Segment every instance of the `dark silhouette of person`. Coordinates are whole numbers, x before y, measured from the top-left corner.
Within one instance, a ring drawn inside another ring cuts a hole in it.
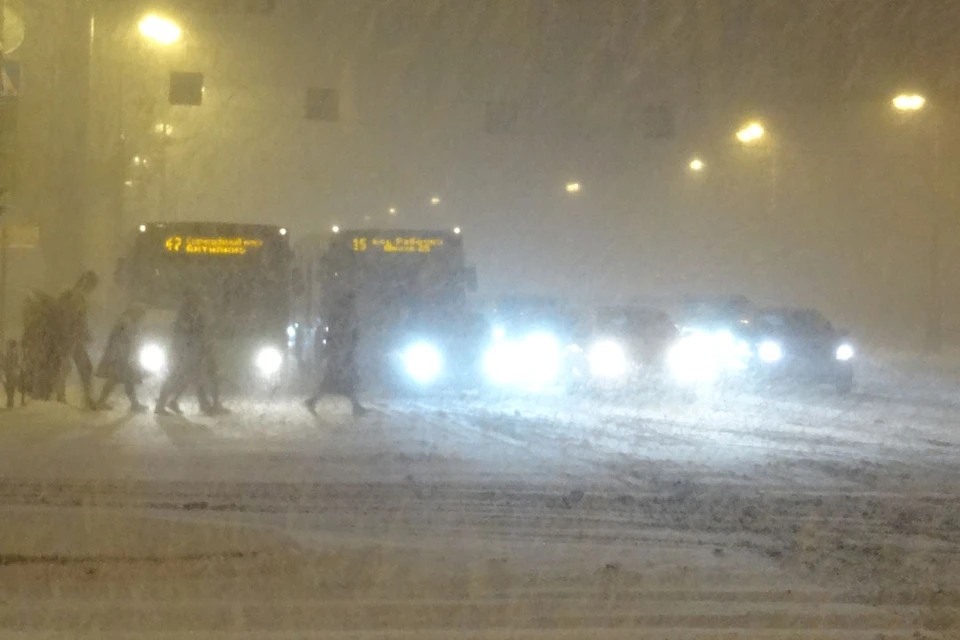
[[[107,404],[109,397],[117,385],[122,385],[130,404],[130,411],[137,413],[144,411],[147,408],[138,401],[135,387],[143,381],[143,373],[135,357],[135,346],[138,340],[139,325],[146,311],[146,306],[135,302],[122,314],[115,324],[108,338],[107,344],[96,371],[97,376],[105,380],[95,407],[99,410],[109,408]]]
[[[356,355],[359,338],[356,296],[352,291],[340,296],[332,308],[326,324],[329,329],[324,335],[327,342],[325,346],[326,364],[316,392],[303,403],[311,413],[316,414],[315,405],[323,395],[340,395],[350,400],[354,416],[364,415],[367,411],[360,403],[357,396],[359,377],[357,368]]]

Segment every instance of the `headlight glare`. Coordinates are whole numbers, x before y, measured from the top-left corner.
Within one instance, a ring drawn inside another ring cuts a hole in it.
[[[417,343],[408,347],[403,353],[402,357],[404,369],[409,376],[416,382],[420,384],[428,384],[436,380],[442,371],[443,359],[438,349],[428,343]]]
[[[139,355],[139,363],[142,368],[149,373],[156,374],[161,372],[166,369],[167,363],[166,352],[159,344],[153,343],[145,344],[140,350]]]
[[[759,359],[765,363],[774,363],[780,361],[783,357],[783,351],[781,345],[776,342],[768,340],[760,343],[757,348],[757,354]]]
[[[555,382],[559,376],[563,358],[563,351],[558,340],[553,335],[546,333],[534,333],[522,341],[509,341],[495,342],[486,353],[484,360],[484,372],[491,382],[498,385],[515,385],[527,388],[537,388]]]
[[[275,375],[281,369],[283,361],[283,355],[279,349],[267,346],[260,349],[257,353],[255,359],[255,364],[261,375],[267,377]]]
[[[593,345],[589,351],[588,358],[591,373],[596,377],[605,378],[619,378],[626,374],[628,369],[628,361],[625,351],[619,344],[612,340],[602,340]]]
[[[836,351],[835,356],[838,361],[848,361],[852,359],[855,355],[855,351],[852,345],[845,343],[837,347]]]

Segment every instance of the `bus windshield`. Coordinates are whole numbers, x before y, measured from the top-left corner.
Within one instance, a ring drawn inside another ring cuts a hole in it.
[[[139,234],[135,243],[129,286],[131,297],[158,309],[175,309],[182,299],[184,291],[189,287],[198,291],[209,303],[220,331],[225,334],[258,332],[286,324],[288,313],[288,281],[291,256],[286,239],[276,228],[260,225],[228,225],[216,226],[198,223],[150,226]]]

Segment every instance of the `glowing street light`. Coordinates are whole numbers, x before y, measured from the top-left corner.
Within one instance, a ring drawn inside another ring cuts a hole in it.
[[[340,227],[337,225],[333,225],[332,227],[332,231],[335,235],[336,234],[340,232]]]
[[[891,102],[894,109],[901,112],[915,112],[921,110],[925,106],[926,98],[922,95],[913,93],[913,94],[904,93],[894,97]]]
[[[140,20],[138,27],[139,31],[144,37],[161,45],[166,46],[173,44],[181,38],[182,32],[181,28],[174,21],[155,14],[148,14]]]
[[[567,192],[572,194],[580,192],[582,188],[580,182],[571,182],[567,183],[565,188]]]
[[[736,139],[743,144],[752,144],[761,140],[765,135],[765,129],[759,122],[751,122],[746,125],[736,132]]]
[[[442,199],[438,196],[432,196],[430,200],[430,204],[435,206],[440,204]]]
[[[705,168],[705,164],[700,158],[696,157],[689,162],[688,166],[691,171],[696,172],[701,172]]]
[[[397,209],[394,207],[390,207],[388,210],[388,214],[392,216],[398,215],[397,214]]]
[[[454,234],[459,235],[461,232],[461,228],[458,226],[453,229]]]
[[[160,135],[171,136],[173,132],[173,127],[171,124],[163,123],[157,123],[155,126],[155,132]]]

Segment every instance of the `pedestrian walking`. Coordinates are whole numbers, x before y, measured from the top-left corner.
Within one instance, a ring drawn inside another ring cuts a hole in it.
[[[95,408],[92,391],[93,366],[86,347],[92,339],[88,321],[89,297],[98,285],[99,279],[94,271],[86,271],[73,287],[63,292],[58,299],[59,314],[58,331],[58,347],[61,364],[56,388],[58,401],[65,402],[65,384],[72,362],[76,368],[80,379],[86,407]]]
[[[177,400],[191,383],[199,383],[207,368],[206,356],[208,347],[208,324],[201,297],[197,291],[191,288],[185,291],[183,300],[173,324],[170,354],[170,367],[168,375],[161,388],[154,411],[158,415],[170,415],[168,408],[173,401],[174,409],[179,410]],[[202,389],[197,395],[204,395]]]
[[[108,338],[107,344],[96,371],[96,376],[105,379],[95,406],[98,410],[109,409],[108,401],[112,392],[118,385],[122,385],[130,404],[130,411],[137,413],[144,411],[147,408],[138,401],[135,387],[142,382],[144,376],[140,365],[135,359],[135,349],[139,336],[139,327],[146,310],[145,306],[135,302],[117,320]]]
[[[20,348],[16,340],[7,340],[0,362],[0,377],[2,377],[6,400],[6,408],[14,409],[17,390],[21,392],[21,404],[25,403],[22,382],[22,364]]]
[[[360,404],[357,395],[359,380],[357,368],[356,355],[359,338],[356,296],[352,291],[342,295],[333,306],[326,324],[328,328],[325,334],[325,367],[316,392],[303,403],[311,413],[316,414],[316,404],[323,395],[338,395],[346,397],[351,403],[354,416],[364,415],[368,410]]]

